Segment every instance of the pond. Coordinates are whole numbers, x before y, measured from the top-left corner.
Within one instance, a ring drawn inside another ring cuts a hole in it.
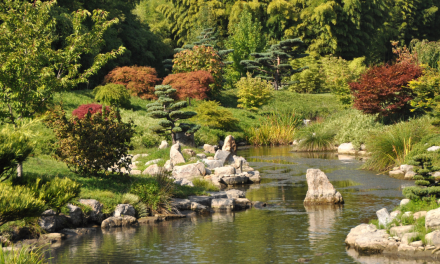
[[[229,213],[221,213],[160,223],[155,225],[146,225],[135,228],[122,228],[105,231],[98,229],[96,233],[65,241],[60,247],[51,249],[52,263],[292,263],[301,258],[310,259],[309,263],[400,263],[390,258],[357,257],[355,252],[346,250],[344,240],[351,228],[376,217],[375,212],[384,207],[391,211],[402,199],[402,188],[412,183],[358,169],[362,164],[359,160],[347,159],[339,160],[335,153],[293,153],[287,146],[274,148],[250,148],[239,150],[238,155],[244,156],[255,169],[260,171],[262,178],[261,184],[241,187],[247,191],[247,199],[265,202],[270,206],[265,208]],[[304,207],[303,202],[307,189],[305,175],[308,168],[318,168],[325,172],[335,187],[342,195],[345,201],[344,206],[316,206]]]

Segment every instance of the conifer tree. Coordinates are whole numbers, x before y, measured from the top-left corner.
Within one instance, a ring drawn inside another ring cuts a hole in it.
[[[296,39],[289,39],[281,41],[277,44],[271,45],[271,47],[264,52],[260,53],[252,53],[250,54],[255,60],[243,60],[239,63],[252,72],[259,74],[257,77],[271,81],[275,90],[278,90],[281,85],[291,84],[295,82],[282,82],[283,78],[302,71],[306,67],[295,69],[287,62],[289,61],[287,60],[301,58],[309,55],[307,54],[300,54],[292,48],[302,45],[304,43],[298,38]]]
[[[159,98],[158,100],[147,105],[147,111],[152,118],[161,119],[158,126],[151,128],[154,132],[159,134],[170,133],[172,137],[173,144],[176,144],[176,134],[179,133],[192,134],[200,129],[200,125],[190,124],[179,122],[182,120],[188,119],[198,114],[192,111],[181,111],[181,109],[187,106],[187,101],[175,102],[172,98],[177,91],[169,85],[158,85],[154,87],[156,91],[155,93]]]

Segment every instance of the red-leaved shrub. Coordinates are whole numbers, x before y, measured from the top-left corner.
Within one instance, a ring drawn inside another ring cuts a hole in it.
[[[84,118],[85,115],[89,112],[90,114],[94,114],[98,112],[101,113],[102,111],[102,105],[100,104],[85,104],[80,106],[72,112],[72,115],[77,116],[80,120]],[[106,110],[110,110],[110,109],[107,105]]]
[[[349,83],[354,98],[354,107],[362,111],[367,114],[374,114],[379,113],[380,116],[387,116],[391,114],[403,113],[408,110],[409,105],[408,101],[412,100],[414,96],[412,90],[407,86],[410,81],[416,79],[422,75],[422,70],[418,65],[410,63],[404,62],[392,65],[374,66],[368,70],[363,74],[358,82]]]
[[[188,98],[200,99],[204,99],[208,97],[207,94],[210,90],[210,85],[214,83],[214,79],[208,71],[201,70],[197,71],[184,73],[180,73],[168,75],[163,81],[163,85],[170,85],[177,90],[176,97],[180,100]]]
[[[103,84],[110,83],[121,84],[125,86],[130,91],[132,95],[137,96],[143,99],[157,99],[154,93],[155,92],[154,87],[160,79],[157,77],[157,73],[155,69],[150,67],[144,66],[127,66],[123,67],[118,67],[114,69],[105,76]]]

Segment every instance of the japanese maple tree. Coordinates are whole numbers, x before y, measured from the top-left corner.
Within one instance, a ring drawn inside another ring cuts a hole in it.
[[[211,84],[214,84],[214,79],[210,73],[206,71],[201,70],[193,72],[172,74],[167,76],[163,81],[163,85],[170,85],[177,90],[176,94],[176,98],[180,100],[188,98],[200,99],[204,99],[208,98],[207,92],[208,94]]]

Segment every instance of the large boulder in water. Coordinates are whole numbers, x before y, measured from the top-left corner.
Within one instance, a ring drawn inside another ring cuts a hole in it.
[[[305,200],[304,199],[304,204],[308,205],[313,204],[337,204],[344,203],[342,196],[333,186],[328,179],[324,172],[318,169],[308,169],[306,177],[307,179],[308,189]]]

